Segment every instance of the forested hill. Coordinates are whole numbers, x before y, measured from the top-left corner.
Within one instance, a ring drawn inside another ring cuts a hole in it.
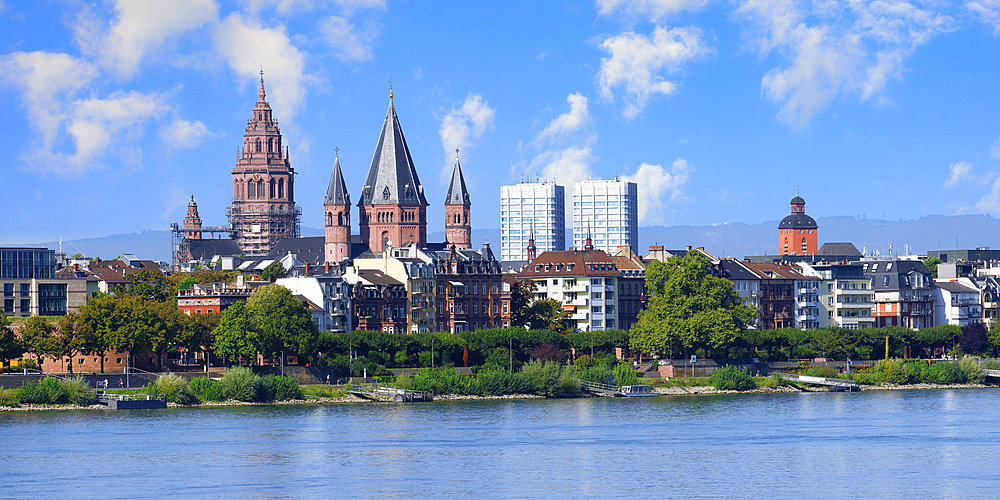
[[[887,255],[890,243],[894,253],[903,253],[907,244],[911,253],[922,254],[928,250],[949,249],[959,248],[991,247],[1000,249],[1000,219],[985,215],[961,215],[957,216],[929,216],[913,220],[890,221],[841,216],[818,218],[819,243],[834,242],[852,242],[861,251],[871,252],[878,250],[881,255]],[[701,246],[714,255],[742,258],[747,255],[773,254],[777,252],[777,220],[758,224],[730,223],[707,226],[656,226],[639,228],[640,248],[636,249],[644,255],[650,245],[658,244],[670,249]],[[70,255],[80,252],[89,257],[113,258],[124,253],[131,253],[143,259],[170,261],[170,233],[166,231],[145,231],[147,232],[63,241],[63,250]],[[495,254],[500,256],[500,230],[493,228],[473,229],[473,247],[478,249],[484,241],[489,241]],[[54,249],[59,249],[59,241],[37,243],[23,243],[10,246],[41,246]],[[317,236],[323,233],[319,229],[302,227],[302,236]],[[440,231],[428,234],[429,241],[444,241],[444,233]],[[572,234],[567,230],[567,247],[572,245]]]

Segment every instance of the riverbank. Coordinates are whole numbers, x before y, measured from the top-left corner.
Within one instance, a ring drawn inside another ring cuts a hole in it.
[[[692,386],[654,387],[654,391],[661,396],[748,394],[791,393],[806,392],[831,392],[830,388],[819,386],[802,387],[790,385],[783,385],[774,387],[759,387],[750,391],[718,390],[711,386]],[[188,405],[168,403],[168,408],[190,408],[287,405],[310,405],[376,403],[373,401],[348,394],[338,397],[310,397],[305,399],[267,402],[247,402],[232,400],[220,402],[211,401]],[[946,389],[988,389],[1000,387],[996,385],[976,384],[932,384],[921,383],[917,384],[893,385],[885,384],[874,386],[860,385],[861,391],[937,390]],[[107,410],[106,406],[98,404],[85,406],[73,405],[26,404],[16,407],[0,406],[0,412],[59,411]],[[435,401],[477,401],[502,400],[546,399],[546,397],[532,394],[518,394],[487,396],[445,394],[435,396]],[[594,397],[585,394],[580,397]]]

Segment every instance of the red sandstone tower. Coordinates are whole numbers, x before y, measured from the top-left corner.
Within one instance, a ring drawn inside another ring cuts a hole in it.
[[[279,239],[298,237],[301,211],[294,203],[294,171],[290,165],[287,149],[282,153],[281,134],[265,96],[263,77],[261,72],[259,97],[245,131],[244,144],[239,153],[236,165],[232,170],[233,192],[232,202],[227,212],[230,225],[239,241],[243,254],[249,256],[264,256]]]
[[[190,240],[197,239],[201,239],[202,220],[200,218],[194,197],[192,194],[188,207],[187,215],[184,220],[184,230],[185,238]]]
[[[393,95],[390,88],[390,104],[370,168],[358,202],[359,212],[359,231],[361,239],[372,252],[382,251],[389,244],[398,247],[411,242],[422,248],[426,247],[426,209],[428,205],[423,188],[414,166],[393,105]]]
[[[471,249],[471,227],[470,223],[471,209],[471,203],[462,172],[458,156],[458,149],[456,149],[456,160],[450,184],[445,202],[445,217],[446,243],[454,246],[458,249]]]
[[[351,226],[350,218],[351,204],[347,188],[342,173],[339,161],[339,155],[337,155],[324,202],[325,222],[325,247],[324,251],[326,263],[338,263],[351,257],[350,252]]]
[[[817,251],[818,227],[814,219],[804,212],[805,200],[799,196],[795,196],[791,201],[791,214],[783,219],[779,225],[779,255],[815,255]]]

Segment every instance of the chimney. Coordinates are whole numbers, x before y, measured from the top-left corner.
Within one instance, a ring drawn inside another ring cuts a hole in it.
[[[686,249],[689,253],[692,249],[692,246],[688,245],[686,248]]]
[[[73,266],[74,271],[78,271],[79,269],[79,265],[78,263],[74,263]]]
[[[327,275],[330,271],[330,264],[331,263],[327,262],[325,264],[325,273],[327,273]]]

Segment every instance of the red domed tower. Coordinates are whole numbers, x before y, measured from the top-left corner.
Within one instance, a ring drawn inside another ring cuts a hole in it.
[[[301,211],[294,203],[294,171],[290,165],[287,150],[282,153],[282,136],[266,99],[262,71],[259,92],[259,97],[245,131],[243,148],[239,152],[236,165],[232,170],[233,198],[227,214],[231,228],[238,239],[245,256],[264,256],[279,239],[298,237]]]
[[[458,149],[456,149],[456,160],[450,184],[445,202],[445,213],[446,243],[455,245],[457,249],[471,249],[471,227],[470,223],[471,203],[462,172],[458,156]]]
[[[783,219],[779,225],[779,237],[778,242],[780,255],[815,255],[818,249],[818,226],[813,218],[804,213],[805,200],[798,195],[791,200],[791,214]]]

